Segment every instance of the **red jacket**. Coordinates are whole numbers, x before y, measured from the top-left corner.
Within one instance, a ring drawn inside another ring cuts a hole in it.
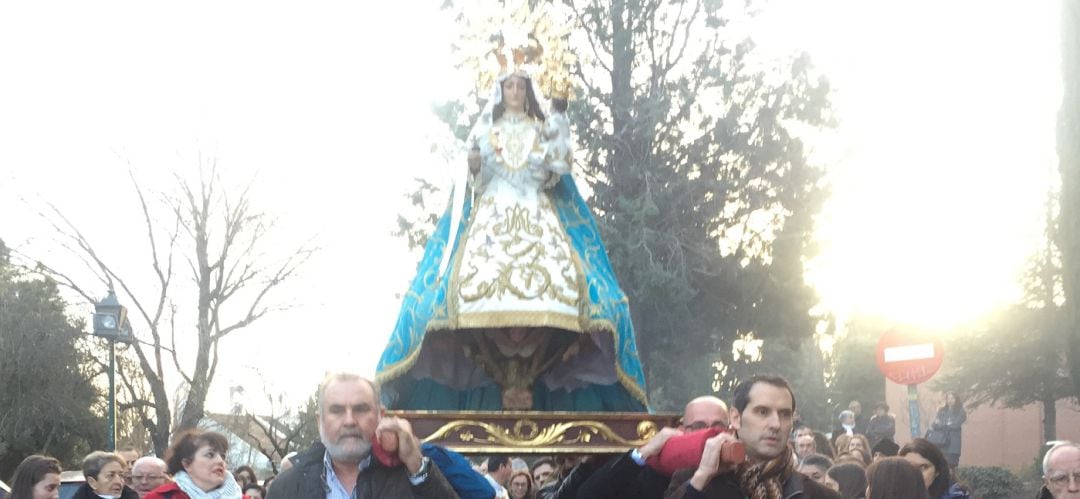
[[[191,499],[186,493],[181,490],[175,482],[169,482],[155,489],[146,495],[143,499]],[[244,495],[243,498],[248,499],[248,496]]]

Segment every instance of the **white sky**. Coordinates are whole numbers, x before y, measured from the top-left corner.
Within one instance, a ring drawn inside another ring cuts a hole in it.
[[[418,255],[406,252],[405,241],[389,236],[414,176],[444,180],[449,173],[429,157],[427,136],[435,127],[427,104],[452,92],[447,43],[456,28],[429,2],[187,2],[180,4],[137,2],[5,2],[0,9],[0,234],[11,246],[61,260],[51,248],[49,233],[29,208],[53,201],[136,283],[147,274],[145,241],[125,174],[128,159],[145,182],[163,187],[171,171],[191,172],[197,155],[216,156],[227,181],[240,185],[257,175],[255,195],[259,207],[280,217],[278,248],[314,237],[323,250],[279,299],[296,305],[230,338],[212,404],[222,409],[230,384],[259,392],[258,370],[271,384],[297,398],[306,397],[325,369],[346,367],[371,374],[397,314],[399,294],[410,280]],[[823,254],[812,262],[810,277],[837,314],[870,313],[929,327],[954,326],[1016,296],[1018,270],[1041,236],[1043,198],[1055,174],[1054,119],[1060,94],[1058,75],[1058,2],[779,0],[751,28],[763,51],[808,50],[833,83],[841,128],[816,150],[828,161],[833,194],[818,222]]]

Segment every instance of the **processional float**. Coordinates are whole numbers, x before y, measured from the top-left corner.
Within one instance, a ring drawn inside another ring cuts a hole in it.
[[[661,428],[674,423],[675,416],[650,413],[627,298],[616,280],[594,218],[571,177],[573,149],[565,111],[573,90],[568,66],[574,62],[568,43],[570,21],[553,19],[551,11],[519,11],[492,41],[491,70],[481,73],[480,85],[491,92],[468,138],[470,157],[453,189],[451,202],[432,233],[376,371],[385,407],[410,421],[418,438],[464,453],[563,454],[620,452],[643,444]]]

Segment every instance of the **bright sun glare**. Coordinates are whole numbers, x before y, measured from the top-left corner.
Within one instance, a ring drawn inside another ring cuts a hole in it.
[[[817,224],[822,253],[809,264],[808,277],[819,290],[825,305],[842,317],[867,314],[906,324],[940,330],[960,325],[1019,297],[1018,279],[1026,259],[1034,253],[1043,235],[1044,204],[1056,172],[1055,119],[1060,97],[1058,24],[1059,8],[1056,2],[1019,3],[974,1],[885,3],[839,0],[820,2],[788,2],[770,18],[769,37],[783,45],[808,49],[834,86],[839,127],[834,151],[816,147],[828,160],[831,195]]]

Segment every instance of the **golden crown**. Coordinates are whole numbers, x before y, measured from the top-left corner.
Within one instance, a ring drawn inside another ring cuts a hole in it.
[[[523,73],[533,79],[542,93],[549,98],[567,100],[573,95],[574,85],[570,71],[577,59],[575,55],[569,48],[569,34],[573,24],[573,18],[566,10],[552,4],[545,4],[534,11],[524,4],[504,15],[503,19],[493,20],[499,27],[497,32],[488,38],[488,51],[482,59],[493,60],[494,64],[481,61],[482,69],[478,83],[480,89],[488,89],[500,78],[510,74]]]

